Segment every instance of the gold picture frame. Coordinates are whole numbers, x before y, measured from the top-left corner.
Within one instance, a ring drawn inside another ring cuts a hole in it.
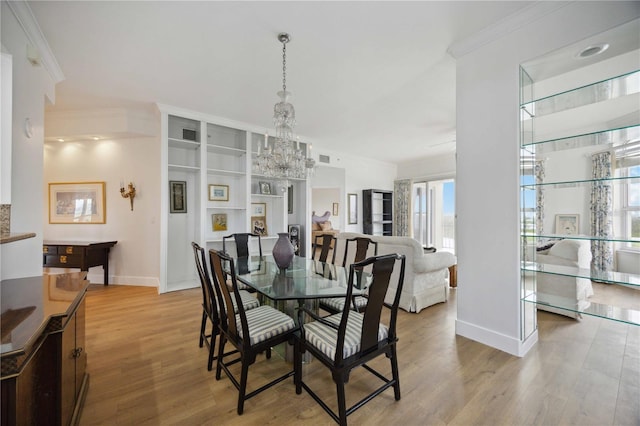
[[[49,183],[49,224],[106,224],[106,206],[105,187],[106,185],[104,181],[99,181],[95,182],[67,182]]]
[[[215,213],[217,214],[212,214],[212,227],[213,231],[227,231],[227,214],[225,213]]]
[[[266,203],[251,203],[251,228],[252,232],[261,236],[268,236]]]
[[[229,201],[229,185],[215,184],[209,184],[208,188],[209,190],[209,195],[208,197],[210,201]]]

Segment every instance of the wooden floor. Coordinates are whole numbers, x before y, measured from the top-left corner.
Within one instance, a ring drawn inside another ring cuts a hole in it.
[[[396,402],[390,389],[350,416],[349,424],[357,425],[640,425],[640,327],[589,317],[578,321],[545,312],[539,312],[539,343],[522,359],[455,335],[455,290],[451,290],[449,302],[430,307],[418,314],[400,313],[398,327],[402,399]],[[307,393],[297,396],[291,379],[247,401],[243,416],[236,415],[237,392],[225,375],[217,382],[213,373],[206,370],[207,350],[198,346],[201,294],[199,289],[156,295],[156,288],[92,285],[87,296],[86,347],[90,385],[80,425],[331,425],[332,421]],[[249,388],[254,389],[292,366],[277,356],[267,361],[263,356],[249,369]],[[304,379],[335,408],[335,389],[329,375],[318,361],[304,366]],[[357,401],[372,380],[362,371],[355,371],[347,389],[348,403]],[[389,372],[387,360],[381,358],[374,365]]]

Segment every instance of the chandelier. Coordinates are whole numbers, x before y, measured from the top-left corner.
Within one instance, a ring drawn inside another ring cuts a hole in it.
[[[289,185],[289,179],[305,179],[313,170],[316,161],[309,157],[311,145],[307,145],[308,149],[306,153],[300,148],[300,139],[294,140],[293,129],[296,123],[294,106],[288,101],[291,93],[286,90],[286,46],[290,39],[289,33],[280,33],[277,38],[282,44],[282,90],[277,93],[280,98],[279,102],[274,105],[275,140],[270,145],[268,133],[264,136],[264,147],[258,146],[258,153],[254,166],[257,173],[280,181],[282,190],[286,190]]]

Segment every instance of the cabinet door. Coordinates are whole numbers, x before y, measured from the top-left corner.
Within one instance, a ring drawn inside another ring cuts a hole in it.
[[[61,424],[68,425],[72,415],[75,403],[75,382],[76,346],[75,341],[76,315],[74,314],[67,323],[62,333],[61,361],[60,394]]]
[[[86,370],[87,356],[85,349],[85,303],[84,299],[76,311],[75,318],[75,346],[76,350],[75,367],[75,387],[74,400],[78,399],[79,395]]]

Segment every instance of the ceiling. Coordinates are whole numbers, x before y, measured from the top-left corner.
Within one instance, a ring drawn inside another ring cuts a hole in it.
[[[272,111],[282,84],[282,46],[277,39],[278,32],[289,32],[292,39],[287,48],[287,89],[293,92],[292,102],[297,114],[297,134],[314,142],[318,148],[394,162],[453,152],[455,148],[455,61],[446,51],[452,43],[464,39],[528,6],[533,2],[428,1],[424,2],[299,2],[67,1],[28,1],[29,5],[66,78],[57,85],[55,105],[48,107],[48,112],[120,107],[150,109],[157,102],[252,124],[273,132]]]

